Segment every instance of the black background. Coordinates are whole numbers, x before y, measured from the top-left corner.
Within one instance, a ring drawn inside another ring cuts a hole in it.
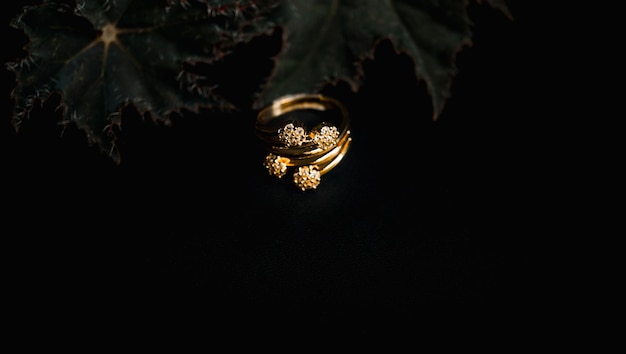
[[[87,145],[81,133],[70,127],[62,133],[56,122],[54,98],[35,111],[16,134],[10,123],[14,75],[5,72],[5,102],[3,174],[5,237],[15,295],[40,311],[74,312],[102,316],[124,309],[174,308],[183,312],[204,310],[219,318],[263,325],[263,318],[283,319],[294,332],[305,323],[325,324],[321,328],[360,332],[375,328],[406,328],[403,320],[418,321],[426,313],[470,312],[492,318],[494,324],[512,323],[531,315],[544,290],[535,277],[539,211],[523,204],[532,198],[537,176],[532,154],[541,142],[535,105],[545,99],[543,88],[536,84],[535,57],[535,24],[521,2],[510,2],[513,21],[485,4],[468,7],[474,33],[473,44],[457,55],[458,74],[451,85],[451,96],[439,120],[433,123],[430,100],[423,83],[415,78],[410,57],[395,52],[390,42],[383,41],[364,65],[364,82],[356,93],[342,83],[326,86],[322,91],[342,100],[351,112],[353,143],[344,161],[324,178],[318,190],[307,194],[267,176],[261,165],[263,154],[252,132],[255,112],[250,108],[255,88],[271,70],[271,60],[264,58],[278,50],[278,36],[258,39],[212,71],[222,85],[220,91],[245,109],[236,113],[201,112],[183,114],[166,127],[126,110],[120,140],[122,164],[116,167],[107,157]],[[15,42],[3,54],[6,62],[22,55],[23,36],[13,28],[6,29]],[[20,7],[17,3],[5,12],[7,23]]]

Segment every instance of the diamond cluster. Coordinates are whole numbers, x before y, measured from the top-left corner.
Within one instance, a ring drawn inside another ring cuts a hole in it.
[[[265,157],[264,165],[270,175],[276,176],[281,179],[286,173],[287,169],[287,165],[288,159],[283,157],[278,156],[273,154],[270,154]]]
[[[323,150],[329,149],[335,145],[340,134],[337,128],[331,125],[324,125],[319,128],[314,129],[309,135],[302,126],[297,126],[292,123],[288,123],[278,130],[278,137],[280,142],[290,147],[294,147],[301,146],[305,143],[312,141],[318,147]]]
[[[307,135],[304,127],[296,126],[292,123],[288,123],[283,127],[278,130],[278,136],[280,141],[288,146],[301,146],[307,139]]]
[[[334,126],[328,126],[324,125],[318,130],[314,132],[313,140],[316,145],[320,148],[324,150],[333,147],[336,143],[339,136],[339,130]]]
[[[299,167],[297,172],[294,175],[294,181],[296,185],[303,191],[310,189],[316,189],[321,181],[321,174],[316,165],[305,166]]]

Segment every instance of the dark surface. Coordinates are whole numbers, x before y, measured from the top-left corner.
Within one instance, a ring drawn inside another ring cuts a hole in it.
[[[542,288],[533,281],[535,236],[532,226],[540,215],[525,206],[534,178],[529,153],[540,138],[528,135],[536,125],[533,103],[542,98],[541,88],[527,90],[534,85],[526,8],[511,6],[514,22],[487,6],[472,6],[470,14],[475,24],[474,45],[460,52],[457,62],[459,73],[451,88],[451,97],[440,119],[433,124],[429,98],[422,82],[415,79],[409,57],[394,52],[390,44],[384,41],[364,66],[364,84],[357,93],[340,84],[324,88],[326,93],[342,100],[351,112],[353,143],[344,161],[324,177],[319,189],[309,194],[267,176],[261,165],[263,154],[254,137],[254,112],[185,114],[167,128],[126,111],[121,136],[122,165],[116,166],[97,150],[88,147],[80,133],[70,127],[62,136],[54,120],[54,100],[35,111],[17,135],[9,125],[10,109],[5,109],[3,179],[6,252],[16,260],[10,264],[18,296],[44,307],[51,303],[71,311],[94,307],[104,314],[122,308],[143,308],[152,303],[182,309],[200,307],[225,318],[298,317],[342,327],[347,318],[355,331],[367,330],[369,321],[387,325],[431,311],[467,310],[505,321],[529,314]],[[240,99],[244,107],[249,101],[253,86],[223,87],[223,94]],[[242,68],[242,76],[258,79],[271,69],[263,61],[254,68]],[[5,72],[5,100],[12,88],[13,76]],[[20,55],[19,46],[3,54],[5,61]],[[276,38],[265,38],[264,48],[271,48]],[[250,60],[244,49],[238,60]]]

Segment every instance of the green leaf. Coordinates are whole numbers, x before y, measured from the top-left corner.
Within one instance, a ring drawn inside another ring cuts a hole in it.
[[[397,50],[412,58],[416,75],[426,82],[433,102],[435,120],[440,114],[449,95],[449,86],[456,73],[455,58],[460,49],[472,42],[471,24],[466,11],[469,1],[484,2],[511,17],[504,0],[82,0],[45,0],[40,4],[27,7],[12,22],[28,36],[27,58],[7,64],[16,74],[17,84],[13,92],[15,107],[14,125],[18,128],[34,101],[53,92],[61,93],[62,124],[74,123],[86,132],[90,142],[97,143],[119,162],[115,144],[115,133],[121,124],[120,109],[130,103],[147,116],[167,121],[170,113],[185,110],[197,111],[203,107],[227,110],[238,108],[214,87],[235,87],[234,93],[241,95],[241,73],[246,72],[230,65],[232,72],[215,74],[215,64],[227,62],[234,48],[249,44],[256,38],[278,28],[283,35],[282,49],[274,59],[274,70],[264,83],[251,82],[250,87],[256,87],[253,108],[259,108],[286,94],[317,91],[331,81],[344,80],[357,90],[363,73],[360,66],[382,39],[390,39]],[[258,57],[252,55],[250,60],[236,65],[253,67]],[[235,102],[247,102],[240,97]]]
[[[246,41],[258,34],[257,24],[261,22],[258,14],[262,1],[154,0],[88,0],[76,3],[69,1],[45,1],[41,4],[28,7],[12,22],[14,26],[24,30],[29,39],[27,47],[29,55],[21,61],[7,64],[16,73],[17,85],[13,93],[16,102],[15,127],[26,116],[34,99],[55,91],[62,94],[63,124],[73,122],[86,131],[88,138],[110,152],[112,157],[119,160],[115,147],[114,127],[120,125],[119,109],[130,102],[140,111],[150,111],[153,117],[166,120],[169,113],[183,109],[196,110],[200,107],[232,108],[231,104],[213,93],[210,87],[197,84],[199,77],[184,70],[184,64],[199,61],[209,62],[222,57],[237,43]]]
[[[315,92],[327,81],[346,80],[355,90],[359,84],[359,62],[370,55],[377,42],[384,38],[391,39],[398,51],[405,52],[414,60],[416,76],[425,81],[430,92],[434,109],[434,120],[440,114],[449,95],[449,86],[456,73],[455,56],[462,47],[471,43],[471,23],[466,12],[467,1],[453,0],[291,0],[283,2],[274,14],[273,21],[283,27],[286,46],[283,52],[277,57],[275,70],[256,102],[257,107],[265,106],[278,97],[296,92]],[[506,5],[503,0],[488,0],[491,5],[506,12]]]

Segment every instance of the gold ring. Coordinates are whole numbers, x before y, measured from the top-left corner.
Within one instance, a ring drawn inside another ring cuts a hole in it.
[[[284,96],[273,101],[271,105],[267,106],[258,113],[255,126],[256,134],[268,152],[263,164],[269,174],[281,178],[286,175],[290,168],[294,168],[293,181],[301,190],[316,189],[321,181],[321,176],[333,169],[344,157],[352,140],[350,130],[349,114],[344,106],[338,100],[319,94],[294,94]]]

